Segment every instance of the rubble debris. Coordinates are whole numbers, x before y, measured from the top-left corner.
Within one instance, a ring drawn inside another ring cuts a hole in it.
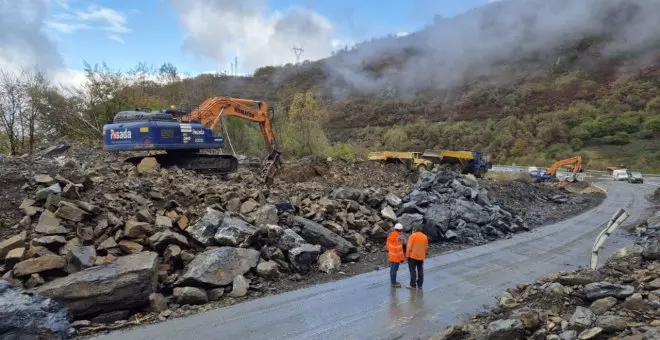
[[[419,174],[371,162],[307,162],[303,160],[284,165],[272,186],[263,188],[252,169],[239,169],[228,181],[182,169],[166,168],[148,160],[140,166],[122,162],[121,155],[90,151],[90,146],[71,145],[55,159],[47,157],[6,158],[0,171],[0,259],[3,270],[17,285],[48,293],[70,306],[75,317],[106,321],[152,310],[149,296],[155,293],[163,296],[153,317],[160,320],[182,315],[173,289],[187,287],[205,290],[210,303],[227,304],[236,302],[235,295],[250,298],[267,293],[291,289],[312,282],[321,282],[368,271],[385,264],[383,244],[395,222],[438,226],[443,236],[429,250],[434,254],[490,240],[496,237],[467,237],[462,231],[478,225],[478,235],[514,233],[496,219],[498,213],[520,225],[508,207],[489,195],[491,183],[449,173],[447,185],[411,190]],[[527,204],[553,208],[575,203],[576,198],[557,189],[548,189],[547,193]],[[463,202],[455,203],[463,217],[457,221],[452,212],[454,201],[434,202],[436,198],[460,196]],[[92,285],[93,289],[81,296],[65,289],[65,284]],[[108,275],[127,285],[101,287],[100,275]],[[138,267],[134,280],[112,269]],[[235,278],[240,274],[248,285],[243,296],[239,280],[234,295]],[[475,204],[489,213],[472,212]],[[505,187],[497,194],[508,199]],[[138,298],[128,301],[129,290]],[[594,201],[588,201],[577,206],[583,208]],[[101,303],[91,305],[97,297]]]

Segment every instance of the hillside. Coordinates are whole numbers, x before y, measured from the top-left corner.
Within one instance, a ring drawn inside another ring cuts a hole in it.
[[[200,104],[208,96],[228,96],[269,100],[275,110],[279,133],[290,156],[305,155],[294,148],[296,131],[304,129],[327,135],[330,144],[335,144],[330,155],[348,156],[382,148],[415,149],[448,147],[485,150],[497,163],[509,163],[545,165],[558,158],[577,153],[584,154],[591,169],[616,164],[626,164],[642,171],[660,171],[660,33],[655,28],[655,13],[660,12],[660,3],[652,0],[586,0],[580,1],[506,0],[487,5],[450,19],[436,17],[435,22],[422,30],[404,37],[391,36],[362,43],[319,61],[257,69],[252,76],[203,75],[184,80],[173,65],[165,65],[156,72],[159,82],[118,73],[105,66],[88,67],[88,78],[94,81],[85,91],[65,100],[51,93],[52,106],[41,124],[52,127],[47,137],[67,136],[94,139],[101,126],[119,110],[138,106],[157,108],[176,103],[184,107]],[[237,148],[244,152],[257,153],[262,147],[259,133],[248,123],[232,121],[227,124]],[[325,139],[321,138],[318,147],[306,149],[328,154]],[[70,120],[82,126],[76,130],[64,122]],[[313,102],[302,94],[309,91],[315,94]]]

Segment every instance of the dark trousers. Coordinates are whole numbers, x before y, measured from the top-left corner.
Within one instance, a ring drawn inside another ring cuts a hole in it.
[[[419,260],[410,258],[408,258],[408,263],[410,274],[410,286],[418,288],[422,288],[423,282],[423,260]]]
[[[396,283],[396,278],[400,263],[398,263],[390,262],[390,274],[391,282],[392,284]]]

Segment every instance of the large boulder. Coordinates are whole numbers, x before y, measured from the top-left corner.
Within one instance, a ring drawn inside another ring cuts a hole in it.
[[[285,229],[279,239],[278,247],[284,251],[288,251],[291,249],[296,248],[306,243],[304,239],[294,231],[290,229]]]
[[[620,299],[626,298],[634,294],[634,287],[627,285],[619,285],[606,282],[597,282],[585,285],[584,292],[587,298],[592,301],[608,297],[614,297]]]
[[[244,274],[258,265],[261,252],[251,249],[228,247],[220,247],[220,248],[209,250],[199,254],[186,267],[182,277],[183,284],[191,286],[212,287],[217,287],[229,285],[235,276]]]
[[[86,269],[62,278],[50,282],[37,288],[36,292],[45,296],[50,297],[65,304],[75,316],[84,316],[119,310],[123,310],[141,307],[149,304],[149,295],[154,292],[157,285],[157,278],[158,254],[154,252],[144,252],[121,257],[113,262],[99,266]]]
[[[319,244],[325,248],[330,249],[335,249],[340,256],[343,257],[349,254],[357,251],[357,248],[351,243],[337,234],[317,223],[299,216],[296,216],[293,223],[301,228],[301,235],[309,244]]]
[[[355,188],[347,187],[339,187],[330,194],[330,198],[335,199],[340,199],[357,201],[361,201],[364,199],[365,195],[364,191]]]
[[[190,226],[185,230],[194,240],[206,246],[213,245],[215,241],[214,238],[216,233],[224,218],[224,214],[221,212],[207,207],[207,213],[198,221],[194,224]]]
[[[429,237],[431,241],[435,242],[439,241],[449,228],[451,222],[452,214],[450,207],[444,204],[434,204],[428,208],[424,217],[425,221],[423,228],[423,232]]]
[[[39,335],[45,332],[52,334],[54,339],[55,337],[66,338],[70,327],[71,315],[64,305],[51,299],[35,294],[28,293],[22,289],[13,286],[4,280],[0,279],[0,338],[5,339],[42,339]]]
[[[319,245],[304,244],[300,246],[289,250],[289,258],[294,268],[298,271],[302,273],[307,273],[312,269],[313,264],[317,262],[321,250],[321,246]]]
[[[258,228],[240,219],[233,217],[224,217],[214,236],[215,243],[221,246],[233,246],[231,247],[239,246],[245,242],[249,238],[257,232]]]
[[[481,225],[486,224],[490,221],[490,216],[487,211],[484,210],[483,207],[476,203],[469,201],[458,199],[457,198],[452,206],[452,211],[454,211],[457,217],[469,222]]]

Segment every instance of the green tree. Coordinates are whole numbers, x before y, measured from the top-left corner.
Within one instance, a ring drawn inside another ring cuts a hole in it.
[[[328,141],[323,130],[324,124],[327,117],[327,111],[320,101],[316,99],[311,91],[304,93],[297,93],[294,97],[287,117],[284,121],[284,125],[281,129],[282,141],[284,149],[294,155],[299,156],[319,155],[323,156],[327,154],[329,147]]]
[[[407,134],[404,129],[397,125],[389,129],[383,136],[385,145],[388,148],[394,151],[398,151],[406,149],[408,146],[409,139]]]

